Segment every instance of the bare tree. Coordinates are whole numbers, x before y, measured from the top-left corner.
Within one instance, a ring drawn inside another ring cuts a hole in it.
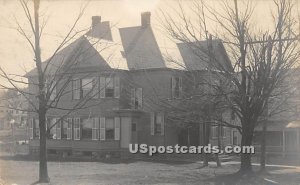
[[[0,85],[4,89],[10,89],[19,93],[26,99],[29,105],[29,109],[21,109],[33,115],[37,115],[39,120],[39,178],[38,182],[50,182],[48,174],[47,163],[47,150],[46,141],[49,136],[51,130],[56,124],[64,119],[73,112],[79,110],[88,108],[92,106],[97,106],[100,102],[91,103],[91,100],[98,96],[102,90],[97,84],[97,79],[94,79],[83,86],[93,86],[82,98],[75,103],[68,106],[61,104],[62,97],[72,93],[71,85],[75,77],[78,78],[76,74],[76,66],[80,65],[80,62],[88,60],[94,56],[96,52],[91,52],[91,47],[97,46],[97,53],[115,45],[111,42],[100,42],[101,38],[96,38],[90,37],[89,29],[76,30],[76,27],[83,14],[87,4],[81,9],[79,13],[67,34],[63,37],[61,42],[52,54],[49,59],[43,62],[41,55],[41,38],[47,22],[40,22],[41,17],[40,12],[40,0],[19,0],[30,28],[30,32],[23,28],[16,18],[17,30],[26,40],[32,49],[34,56],[34,61],[36,68],[30,72],[25,77],[17,74],[9,74],[0,66],[0,75],[8,82],[8,86],[4,84]],[[52,110],[58,110],[64,113],[53,125],[47,124],[46,115]],[[69,47],[68,55],[61,55],[60,53],[68,43],[75,40]],[[85,72],[84,77],[93,78],[96,71],[91,71]],[[21,87],[28,86],[33,89],[24,91]],[[80,34],[84,33],[88,32],[77,39],[75,38]],[[13,109],[16,107],[10,107]],[[80,94],[80,89],[78,89]]]
[[[239,119],[241,123],[241,130],[242,138],[241,143],[242,147],[251,145],[253,139],[254,129],[259,123],[270,98],[278,97],[283,93],[289,93],[284,86],[284,81],[290,74],[290,69],[294,67],[299,57],[299,52],[297,47],[299,32],[297,25],[298,23],[293,15],[293,2],[285,0],[274,0],[276,9],[273,15],[275,21],[272,29],[261,31],[255,30],[251,25],[251,20],[254,9],[250,1],[242,1],[243,5],[243,9],[238,4],[237,0],[227,1],[221,3],[223,9],[222,11],[211,8],[206,1],[194,2],[192,7],[193,19],[185,10],[183,5],[179,3],[179,10],[174,10],[175,14],[170,14],[161,12],[161,22],[167,33],[174,39],[183,43],[188,43],[200,62],[205,62],[203,53],[209,56],[209,51],[198,44],[203,40],[209,40],[207,33],[211,33],[216,39],[220,39],[224,43],[231,57],[232,69],[224,65],[224,60],[216,57],[208,61],[217,75],[221,79],[227,84],[227,88],[218,88],[222,97],[224,108],[230,109]],[[251,162],[251,154],[242,152],[240,172],[247,173],[252,171]],[[208,29],[208,20],[212,20],[217,24],[218,33]],[[227,122],[228,126],[236,127],[237,126]]]

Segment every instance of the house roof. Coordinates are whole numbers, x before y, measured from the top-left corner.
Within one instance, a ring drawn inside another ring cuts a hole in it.
[[[121,39],[123,46],[124,50],[124,54],[128,64],[129,69],[138,69],[161,68],[165,68],[166,66],[159,47],[153,32],[151,26],[142,27],[144,26],[140,26],[136,27],[121,28],[120,31]]]
[[[211,68],[217,70],[223,69],[223,68],[227,70],[233,70],[231,63],[226,53],[226,51],[222,44],[221,40],[212,40],[212,42],[211,46],[212,50],[210,51],[212,56],[213,56],[211,60],[209,58],[208,51],[209,53],[208,47],[209,49],[208,42],[209,41],[202,41],[186,43],[177,43],[178,48],[180,52],[184,62],[184,66],[185,66],[187,70],[205,70],[209,68]],[[211,65],[209,65],[210,63],[211,61]]]
[[[192,45],[195,43],[178,43],[178,44],[162,42],[164,35],[160,33],[150,25],[145,26],[125,27],[126,28],[113,29],[108,21],[104,21],[92,26],[92,28],[85,34],[68,45],[51,58],[51,57],[41,64],[43,69],[47,68],[46,74],[55,74],[58,70],[71,69],[76,69],[87,68],[101,70],[109,70],[113,69],[128,70],[155,69],[169,69],[192,70],[202,70],[208,68],[207,57],[203,52],[199,55],[193,52]],[[224,62],[226,66],[232,68],[225,50],[220,40],[213,40],[213,54],[216,55],[217,60]],[[33,69],[25,75],[28,76],[33,76],[37,74],[37,70]],[[203,48],[207,48],[207,41],[196,43]]]

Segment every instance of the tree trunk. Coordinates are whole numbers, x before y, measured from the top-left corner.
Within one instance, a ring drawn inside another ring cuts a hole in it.
[[[46,112],[44,108],[42,107],[40,107],[39,112],[39,118],[40,136],[40,146],[39,165],[39,182],[49,182],[48,172],[47,165],[47,154],[46,139],[47,141],[46,132]],[[40,103],[40,106],[43,106],[42,103]]]
[[[241,124],[246,126],[243,126],[242,133],[241,147],[251,146],[252,145],[252,141],[254,129],[254,128],[250,126],[251,122],[248,122],[243,124]],[[242,173],[250,173],[252,172],[251,157],[251,153],[241,153],[241,164],[239,172]]]
[[[45,94],[45,88],[44,73],[42,67],[41,51],[40,46],[40,35],[39,14],[40,0],[34,0],[34,27],[35,33],[34,31],[35,41],[35,60],[37,68],[38,74],[39,96],[38,95],[39,105],[38,113],[39,118],[40,136],[40,140],[39,161],[39,182],[49,182],[48,172],[47,165],[47,155],[46,138],[47,140],[46,133],[46,106],[47,106]]]
[[[221,149],[221,137],[220,139],[221,129],[220,131],[221,126],[218,126],[218,148]],[[215,154],[217,167],[221,167],[221,163],[219,159],[219,155],[217,154]]]
[[[262,136],[261,145],[261,154],[260,169],[261,172],[265,171],[266,159],[266,138],[267,124],[265,121],[263,124]]]
[[[204,140],[203,144],[204,148],[206,146],[208,146],[209,142],[210,132],[210,128],[208,123],[204,122],[203,125],[203,142]],[[204,152],[203,150],[203,164],[204,168],[206,166],[208,166],[209,158],[209,154],[205,153]]]

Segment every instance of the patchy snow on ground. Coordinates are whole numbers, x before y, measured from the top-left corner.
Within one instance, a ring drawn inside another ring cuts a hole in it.
[[[134,162],[122,163],[84,162],[48,162],[48,168],[51,181],[50,185],[134,185],[148,184],[159,185],[176,185],[180,184],[193,185],[202,185],[215,184],[205,180],[220,175],[233,173],[238,170],[239,164],[237,163],[224,163],[221,168],[216,168],[215,164],[211,162],[210,167],[200,168],[201,162],[180,164],[137,161]],[[38,179],[38,162],[36,161],[9,160],[0,158],[0,177],[5,183],[5,185],[30,185]],[[268,168],[270,173],[265,177],[272,182],[289,185],[298,184],[300,183],[300,167],[287,167],[273,166]]]

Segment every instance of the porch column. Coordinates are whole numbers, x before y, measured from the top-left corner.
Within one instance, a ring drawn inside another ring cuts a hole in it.
[[[297,146],[297,151],[299,151],[300,150],[299,139],[299,129],[296,129],[296,146],[297,144],[296,148]]]
[[[283,129],[282,134],[282,140],[283,144],[282,142],[282,148],[283,156],[285,156],[285,132]]]

